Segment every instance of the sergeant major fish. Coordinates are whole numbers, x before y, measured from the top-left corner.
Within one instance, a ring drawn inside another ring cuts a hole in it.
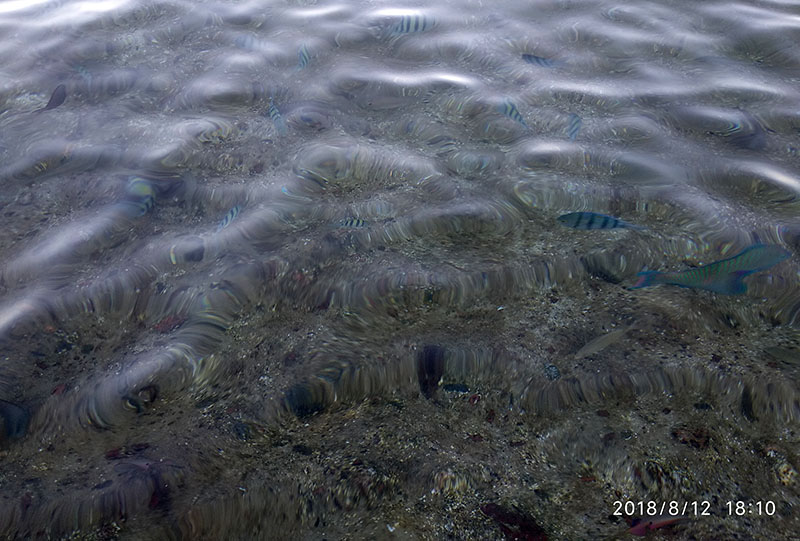
[[[286,124],[278,108],[274,105],[273,98],[270,96],[269,103],[268,113],[273,123],[277,133],[281,136],[286,135],[287,131]]]
[[[528,63],[538,65],[542,67],[551,68],[555,67],[559,64],[555,60],[527,53],[522,53],[522,59]]]
[[[582,121],[581,117],[574,113],[570,113],[568,116],[568,123],[567,127],[566,132],[570,140],[574,141],[576,138],[582,125]]]
[[[747,287],[742,280],[749,275],[767,269],[788,258],[791,254],[782,247],[775,245],[755,244],[745,249],[735,256],[682,272],[669,272],[647,271],[638,273],[638,281],[629,289],[636,289],[661,284],[677,285],[681,287],[698,288],[729,295],[737,295],[746,292]]]
[[[435,20],[432,18],[419,13],[415,13],[411,14],[406,14],[400,17],[398,21],[390,27],[390,35],[394,36],[425,31],[435,26]]]
[[[338,222],[338,226],[346,228],[362,228],[367,226],[368,222],[362,219],[353,217],[348,217]]]
[[[602,229],[623,228],[641,230],[645,229],[644,227],[632,224],[611,216],[592,212],[572,212],[558,217],[557,220],[564,225],[572,228],[584,230]]]
[[[230,209],[221,222],[217,228],[217,232],[218,232],[225,228],[237,217],[241,210],[240,205],[236,205]]]
[[[505,99],[502,103],[497,106],[497,110],[501,113],[524,126],[525,128],[529,128],[523,117],[514,103],[509,99]]]
[[[298,50],[298,65],[297,69],[300,70],[304,69],[310,62],[310,56],[309,51],[305,43],[303,43]]]

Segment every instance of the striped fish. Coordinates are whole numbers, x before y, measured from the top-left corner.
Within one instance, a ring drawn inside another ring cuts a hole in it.
[[[581,117],[574,113],[570,113],[568,116],[568,123],[567,127],[566,132],[570,140],[574,141],[575,140],[582,125],[582,121]]]
[[[746,292],[747,287],[742,280],[749,275],[767,269],[788,258],[791,254],[782,247],[776,245],[754,244],[732,257],[682,272],[662,272],[654,271],[640,272],[636,284],[630,288],[635,289],[661,284],[668,284],[683,287],[703,289],[727,295],[737,295]]]
[[[528,128],[526,122],[514,103],[509,99],[505,99],[501,104],[497,106],[497,110],[501,113]]]
[[[281,136],[286,135],[287,131],[286,123],[277,107],[274,105],[273,98],[270,96],[269,103],[268,113],[273,123],[277,133]]]
[[[155,202],[155,192],[150,182],[142,178],[133,175],[129,180],[126,192],[126,198],[123,203],[126,214],[132,217],[140,217],[146,214],[153,209]]]
[[[408,14],[401,16],[399,20],[390,28],[391,35],[395,36],[399,35],[427,31],[435,26],[435,20],[432,18],[419,13],[414,14]]]
[[[368,222],[362,219],[353,217],[349,217],[340,221],[338,225],[342,227],[349,228],[360,228],[368,226]]]
[[[297,69],[300,70],[305,68],[309,64],[310,60],[310,54],[308,49],[305,43],[303,43],[298,50],[298,65]]]
[[[237,205],[232,208],[229,211],[225,216],[217,228],[217,232],[218,232],[225,228],[237,217],[241,210],[240,205]]]
[[[551,68],[555,67],[559,64],[555,60],[548,58],[538,56],[532,54],[524,53],[521,58],[528,63],[537,65],[542,67]]]
[[[590,212],[574,212],[559,216],[557,220],[564,225],[577,229],[586,230],[601,229],[624,228],[641,230],[645,228],[624,221],[614,217],[598,213]]]

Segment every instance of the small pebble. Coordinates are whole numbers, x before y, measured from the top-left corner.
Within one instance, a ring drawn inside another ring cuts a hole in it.
[[[553,364],[549,364],[544,367],[545,375],[549,380],[554,381],[560,378],[561,376],[559,369]]]

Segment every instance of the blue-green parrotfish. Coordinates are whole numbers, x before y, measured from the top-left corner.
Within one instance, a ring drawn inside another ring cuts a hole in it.
[[[598,213],[584,211],[582,212],[573,212],[559,216],[557,220],[564,225],[576,229],[586,230],[603,229],[624,228],[641,230],[646,228],[629,223],[614,217]]]
[[[769,268],[790,257],[790,252],[778,245],[756,244],[743,250],[735,256],[682,272],[669,272],[647,271],[638,274],[638,281],[630,289],[636,289],[661,284],[676,285],[682,287],[703,289],[727,295],[737,295],[746,292],[747,287],[742,280],[749,275]]]

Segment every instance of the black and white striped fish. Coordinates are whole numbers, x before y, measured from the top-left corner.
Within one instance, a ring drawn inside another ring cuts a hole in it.
[[[574,113],[570,113],[568,116],[568,123],[566,131],[567,135],[573,142],[576,138],[582,125],[582,121],[581,117]]]
[[[584,230],[624,228],[640,230],[645,229],[644,227],[628,223],[615,217],[597,213],[583,211],[585,212],[575,212],[562,215],[558,217],[558,221],[564,225],[572,228]]]
[[[277,133],[281,136],[286,135],[287,131],[286,123],[277,107],[274,104],[272,97],[270,97],[269,102],[268,114],[272,120]]]
[[[521,58],[528,63],[536,65],[543,67],[550,68],[557,67],[560,63],[552,59],[538,56],[533,54],[523,53]]]
[[[310,54],[308,49],[305,43],[303,43],[298,50],[298,65],[297,69],[300,70],[304,68],[309,64],[310,60]]]
[[[428,17],[420,13],[402,15],[390,28],[390,35],[395,36],[406,34],[426,31],[434,27],[436,23],[432,17]]]
[[[516,106],[511,100],[507,98],[502,103],[497,106],[497,110],[501,113],[528,128],[528,126],[525,121],[523,117]]]
[[[219,225],[216,232],[218,232],[225,228],[237,217],[241,210],[240,205],[237,205],[230,209],[230,210],[225,216]]]
[[[369,223],[363,219],[352,217],[348,217],[338,222],[338,226],[346,228],[361,228],[366,227]]]

